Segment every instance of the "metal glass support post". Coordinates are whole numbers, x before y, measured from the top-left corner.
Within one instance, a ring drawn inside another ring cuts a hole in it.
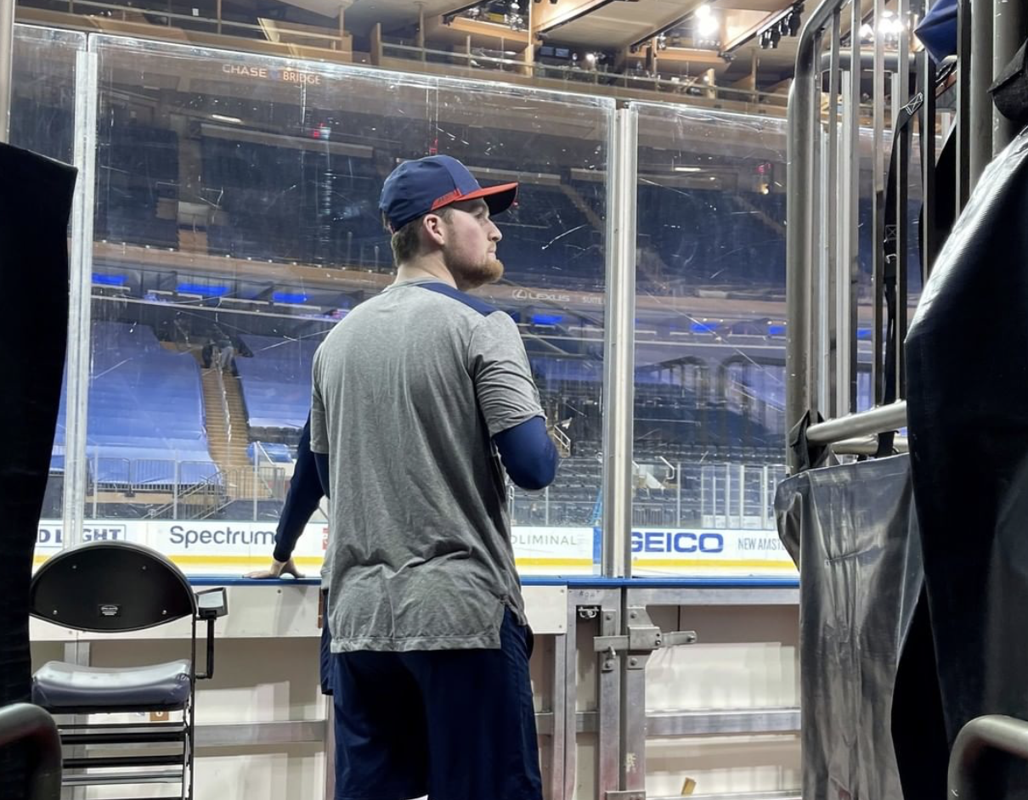
[[[630,105],[617,110],[609,144],[610,164],[607,188],[608,201],[606,282],[608,297],[605,309],[605,325],[603,471],[603,529],[602,574],[607,577],[630,576],[631,564],[630,546],[634,376],[634,342],[636,247],[637,139],[638,116],[635,108]]]
[[[998,75],[1014,57],[1028,35],[1028,7],[1023,0],[993,0],[994,27],[993,32],[993,75]],[[998,155],[1013,139],[1020,132],[1017,124],[1007,120],[993,107],[993,126],[992,137],[993,155]]]
[[[68,341],[66,361],[66,440],[65,477],[62,513],[66,548],[80,543],[84,520],[88,465],[86,449],[87,438],[88,391],[90,376],[91,287],[92,280],[95,168],[98,111],[98,55],[90,50],[77,53],[75,117],[74,163],[78,170],[71,219],[71,248],[70,253]]]
[[[13,93],[13,52],[14,38],[15,0],[0,0],[0,143],[9,143],[9,128],[11,101]]]
[[[988,90],[992,82],[993,68],[993,0],[976,0],[972,5],[972,38],[970,59],[971,63],[970,132],[970,187],[972,192],[992,158],[993,114],[993,102]]]

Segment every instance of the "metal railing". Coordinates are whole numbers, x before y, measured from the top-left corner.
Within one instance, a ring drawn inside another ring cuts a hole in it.
[[[908,209],[915,122],[919,124],[922,214],[920,275],[926,281],[942,244],[932,207],[936,193],[936,67],[912,35],[900,37],[898,56],[886,71],[883,36],[875,36],[873,62],[872,141],[864,156],[860,144],[861,72],[849,67],[865,61],[860,28],[876,30],[887,13],[884,0],[875,0],[872,15],[861,15],[861,3],[848,0],[823,0],[808,18],[801,33],[788,112],[788,148],[787,307],[788,323],[786,417],[790,434],[788,464],[792,473],[808,462],[799,445],[832,446],[837,453],[867,452],[867,441],[854,439],[901,430],[906,424],[904,343],[908,319],[908,244],[912,233]],[[957,212],[962,209],[984,164],[1009,143],[1014,130],[991,109],[986,87],[1022,44],[1010,30],[1020,31],[1028,8],[1024,3],[1004,3],[1004,25],[992,26],[993,0],[974,0],[960,5]],[[857,413],[858,320],[863,314],[871,321],[873,409]],[[861,250],[859,213],[863,158],[871,160],[871,243]],[[931,5],[924,0],[898,0],[898,17],[913,29]],[[862,283],[861,256],[871,265],[871,305],[858,306]],[[885,119],[890,118],[893,156],[887,172],[885,158]],[[987,137],[975,119],[991,120]],[[894,199],[891,218],[886,218],[890,188]],[[803,438],[796,431],[808,425]]]
[[[961,729],[951,751],[948,773],[948,796],[962,800],[976,800],[990,796],[977,789],[976,772],[983,756],[991,751],[999,751],[1028,760],[1028,722],[1001,715],[990,715],[971,720]]]
[[[224,423],[226,435],[226,441],[231,447],[232,437],[231,415],[229,407],[223,370],[219,368],[213,369],[218,390],[219,401]]]
[[[131,5],[127,2],[102,2],[98,0],[67,0],[66,13],[117,19],[117,14],[121,15],[122,21],[133,21],[129,18],[144,17],[148,24],[161,28],[177,28],[258,40],[270,40],[268,26],[264,24],[237,20],[222,15],[222,2],[218,1],[215,6],[215,16],[201,14],[198,8],[195,14],[174,12],[156,2],[140,5]],[[275,27],[276,32],[286,43],[313,42],[311,46],[329,50],[338,49],[348,36],[344,31],[327,27],[321,30],[310,26]],[[275,20],[268,20],[274,26]]]
[[[61,795],[62,753],[58,729],[50,714],[38,706],[25,703],[19,703],[0,709],[0,749],[19,741],[25,745],[28,796],[24,800],[58,800]]]
[[[382,41],[382,52],[384,56],[419,62],[433,62],[489,72],[501,72],[534,78],[558,81],[570,88],[581,88],[582,84],[677,95],[685,97],[758,105],[785,110],[788,100],[784,95],[729,87],[711,86],[696,78],[685,76],[679,79],[630,72],[613,72],[602,68],[588,69],[541,63],[529,63],[524,60],[473,52],[437,50],[398,42]]]
[[[771,531],[774,527],[774,493],[776,485],[785,477],[785,465],[775,465],[679,462],[675,464],[643,463],[634,467],[631,519],[632,527],[663,527]],[[558,483],[541,493],[527,493],[514,489],[511,499],[512,524],[524,526],[591,526],[600,489],[601,476],[594,461],[587,459],[568,459],[563,462]],[[661,480],[651,477],[663,469],[667,477]]]

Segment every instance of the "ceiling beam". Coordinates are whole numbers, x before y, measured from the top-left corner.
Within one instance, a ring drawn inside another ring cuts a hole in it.
[[[547,3],[534,4],[532,11],[532,34],[543,34],[583,17],[610,4],[617,0],[561,0],[557,4]]]
[[[644,35],[638,37],[627,45],[627,49],[631,51],[637,49],[650,40],[675,28],[690,18],[700,6],[704,4],[705,0],[693,0],[688,11],[675,17],[670,20],[652,28]]]

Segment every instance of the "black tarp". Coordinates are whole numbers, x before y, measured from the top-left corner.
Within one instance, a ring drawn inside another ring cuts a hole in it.
[[[12,147],[0,144],[0,374],[4,383],[0,395],[0,622],[0,706],[29,699],[31,686],[28,623],[28,593],[40,511],[43,503],[58,412],[68,324],[68,267],[67,236],[76,172],[73,168]],[[26,796],[18,749],[12,746],[0,754],[0,799],[13,800]]]
[[[966,721],[983,714],[1005,714],[1028,720],[1028,135],[1022,134],[988,167],[938,259],[911,326],[906,345],[908,372],[908,422],[913,480],[921,529],[925,578],[935,644],[946,735],[950,744]],[[982,785],[982,796],[1028,799],[1028,763],[1007,760],[986,771],[991,785]]]
[[[802,472],[779,485],[774,508],[781,539],[800,568],[801,698],[804,797],[827,800],[901,800],[900,778],[891,729],[892,706],[902,643],[910,628],[923,582],[908,457],[900,456]],[[919,792],[910,799],[933,797],[932,792]]]

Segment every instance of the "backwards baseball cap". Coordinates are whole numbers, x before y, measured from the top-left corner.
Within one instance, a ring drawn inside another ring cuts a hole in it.
[[[516,197],[518,184],[512,183],[483,188],[462,163],[449,156],[437,155],[403,163],[390,174],[383,186],[379,207],[390,227],[394,232],[425,215],[456,203],[479,199],[486,201],[491,215],[500,214],[512,205]]]

